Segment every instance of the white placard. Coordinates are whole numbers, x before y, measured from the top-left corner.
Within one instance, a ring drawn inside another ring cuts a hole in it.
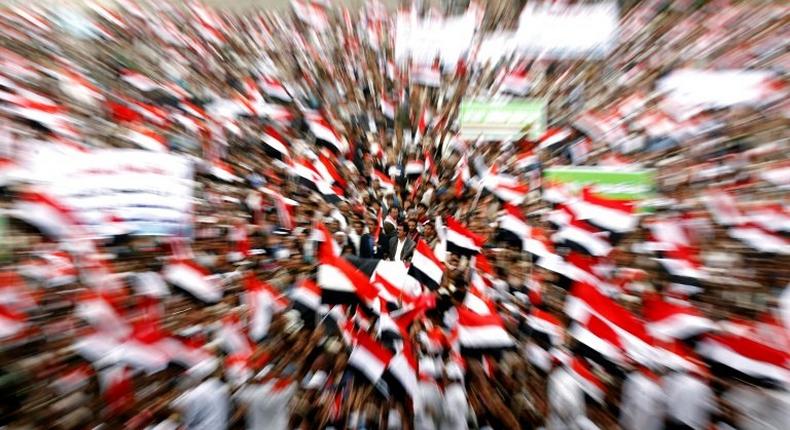
[[[192,225],[193,168],[191,161],[183,156],[139,150],[109,149],[86,152],[39,151],[27,164],[26,169],[38,188],[72,210],[77,219],[93,232],[103,234],[112,229],[120,229],[129,233],[152,235],[190,234]]]
[[[677,118],[683,119],[705,109],[721,108],[739,105],[753,106],[774,101],[783,95],[782,91],[776,90],[770,85],[776,77],[771,71],[745,70],[708,70],[682,69],[673,72],[660,80],[658,84],[658,90],[665,94],[665,100],[661,103],[663,108]]]
[[[459,60],[470,50],[477,25],[476,14],[468,13],[457,17],[420,19],[410,14],[403,13],[398,15],[396,23],[395,52],[395,60],[402,65],[409,57],[414,64],[431,65],[437,57],[445,67],[455,67]]]
[[[529,2],[520,15],[519,25],[516,35],[519,53],[526,56],[539,56],[545,58],[601,58],[613,49],[617,41],[619,12],[615,2],[608,2],[591,4],[565,5]]]

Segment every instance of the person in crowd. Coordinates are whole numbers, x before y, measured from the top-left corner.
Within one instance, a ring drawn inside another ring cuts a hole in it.
[[[409,236],[410,228],[408,223],[403,222],[397,226],[397,235],[390,239],[387,255],[387,259],[395,261],[406,261],[410,260],[415,248],[416,244]]]
[[[261,4],[212,7],[201,2],[132,1],[15,5],[0,12],[0,389],[0,427],[12,429],[534,429],[784,429],[788,420],[788,323],[790,314],[786,139],[787,109],[786,7],[770,2],[622,2],[619,8],[587,3],[450,2],[442,8],[411,1],[395,12],[374,0],[352,9],[343,2],[295,1],[287,11]],[[615,38],[594,48],[555,46],[544,23],[605,15]],[[466,27],[465,49],[408,45],[411,39],[393,36],[455,30]],[[522,38],[524,29],[545,31],[547,37]],[[481,127],[469,128],[473,116],[486,117]],[[441,50],[429,59],[414,50]],[[494,121],[519,120],[500,130]]]

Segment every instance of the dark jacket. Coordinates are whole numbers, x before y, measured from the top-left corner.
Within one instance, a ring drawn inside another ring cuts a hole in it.
[[[401,252],[400,261],[406,261],[410,260],[413,254],[416,245],[414,241],[406,237],[403,248]],[[393,236],[390,240],[387,256],[386,256],[388,260],[393,260],[397,250],[398,238],[397,236]]]
[[[373,236],[369,233],[365,233],[360,237],[359,248],[357,251],[357,255],[362,258],[375,258],[375,250],[374,245],[375,245]]]

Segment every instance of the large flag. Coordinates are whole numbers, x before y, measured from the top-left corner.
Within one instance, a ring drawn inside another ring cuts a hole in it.
[[[721,377],[731,377],[762,386],[773,387],[787,387],[790,382],[790,358],[787,351],[770,346],[746,336],[728,333],[717,335],[707,335],[697,346],[697,352],[711,364],[711,372]]]
[[[521,211],[516,207],[507,203],[505,203],[501,214],[499,215],[498,220],[499,229],[507,234],[505,235],[516,241],[521,249],[525,247],[525,239],[531,235],[531,229]]]
[[[565,309],[566,314],[581,325],[587,325],[588,330],[592,319],[596,319],[595,325],[602,331],[604,330],[600,322],[615,332],[624,349],[633,360],[650,365],[655,363],[657,358],[652,338],[649,334],[644,323],[627,310],[608,297],[604,296],[600,291],[591,285],[577,282],[572,288],[566,298]]]
[[[617,233],[624,233],[632,231],[637,227],[638,219],[634,212],[634,201],[618,200],[609,199],[594,193],[587,188],[583,192],[582,199],[570,205],[577,219],[584,220],[593,225],[599,228]]]
[[[337,257],[322,255],[318,267],[317,282],[321,290],[322,304],[361,304],[373,308],[374,302],[378,297],[378,291],[364,274],[344,259]]]
[[[605,365],[609,363],[616,366],[621,366],[625,364],[626,360],[619,334],[606,322],[594,314],[584,323],[575,323],[569,332],[583,348],[580,348],[582,354],[600,363]]]
[[[309,115],[306,119],[310,130],[316,138],[317,143],[324,146],[337,153],[341,154],[348,151],[348,145],[340,136],[326,119],[319,115]]]
[[[424,241],[420,239],[415,248],[408,274],[416,279],[421,283],[429,287],[430,289],[435,290],[439,288],[441,284],[444,271],[444,265],[436,257],[431,249]]]
[[[446,238],[447,246],[447,251],[453,253],[464,256],[473,256],[479,253],[485,241],[485,239],[470,231],[459,222],[452,217],[446,217],[447,234]]]
[[[683,305],[663,300],[655,294],[649,294],[644,298],[642,313],[647,322],[647,328],[650,334],[658,339],[669,341],[677,339],[682,341],[716,329],[716,324],[705,316],[690,304]]]
[[[245,283],[246,288],[245,301],[248,307],[250,314],[250,325],[249,334],[251,339],[256,342],[261,340],[266,336],[273,317],[273,312],[282,312],[288,305],[287,301],[283,298],[282,294],[266,283],[259,280],[252,273],[248,273]]]
[[[354,335],[355,345],[349,357],[349,364],[367,377],[371,383],[376,384],[381,378],[393,358],[392,353],[364,331],[357,331]]]
[[[316,170],[309,161],[304,160],[293,161],[292,165],[294,174],[297,176],[302,184],[316,192],[320,193],[324,200],[330,203],[336,203],[340,201],[340,197],[335,190]]]
[[[541,310],[534,306],[525,320],[531,331],[531,337],[535,339],[539,339],[547,346],[558,346],[562,344],[563,340],[563,327],[558,318],[551,314]]]
[[[562,243],[575,250],[594,256],[607,256],[611,251],[612,247],[606,237],[607,234],[598,230],[584,221],[574,220],[562,228],[552,236],[552,240],[556,243]]]
[[[511,348],[515,345],[513,340],[504,327],[502,320],[496,312],[485,314],[481,314],[463,305],[456,307],[458,314],[458,339],[462,352],[466,354],[480,354],[499,351],[503,349]]]
[[[281,160],[287,159],[289,155],[287,144],[285,139],[277,130],[270,126],[266,126],[263,131],[263,135],[262,140],[265,145],[264,149],[268,155]]]
[[[322,304],[320,287],[311,279],[305,279],[300,282],[292,291],[290,296],[295,308],[300,311],[305,319],[309,319],[304,315],[308,314],[313,317],[319,313]]]
[[[584,359],[578,357],[574,357],[571,362],[569,368],[570,373],[585,393],[599,403],[603,403],[605,398],[606,388],[603,382],[593,373],[588,364]]]

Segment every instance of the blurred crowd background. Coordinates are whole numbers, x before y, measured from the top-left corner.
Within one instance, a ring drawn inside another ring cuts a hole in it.
[[[11,429],[467,429],[786,429],[790,423],[790,291],[788,111],[788,4],[775,1],[533,1],[360,3],[300,0],[285,4],[118,1],[74,3],[36,2],[0,4],[0,427]]]

